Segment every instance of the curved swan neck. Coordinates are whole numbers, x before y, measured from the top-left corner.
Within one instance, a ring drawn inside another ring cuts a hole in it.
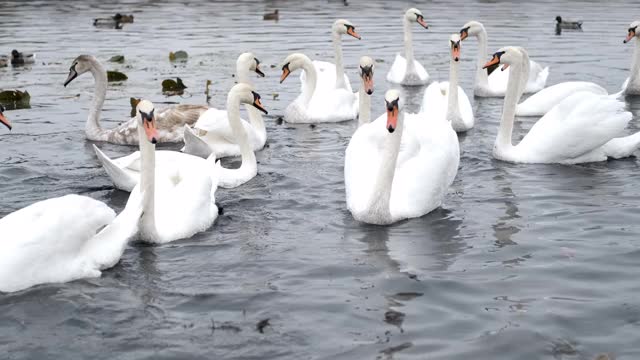
[[[495,146],[496,149],[507,149],[513,147],[512,140],[512,133],[516,107],[519,100],[524,92],[525,85],[529,75],[529,59],[527,55],[523,54],[521,61],[510,65],[510,72],[504,102],[503,111],[497,136]],[[502,71],[497,68],[496,71]]]
[[[306,79],[303,85],[303,93],[302,91],[304,104],[307,107],[314,93],[316,88],[317,78],[317,74],[314,66],[310,59],[306,58],[303,59],[302,68],[306,74]]]
[[[342,52],[341,39],[341,35],[336,31],[332,31],[332,40],[334,48],[335,56],[336,79],[335,88],[342,88],[346,89],[346,84],[344,78],[343,56]]]
[[[237,81],[240,83],[245,83],[251,85],[252,85],[249,79],[250,70],[248,68],[245,63],[239,62],[236,65],[236,71]]]
[[[459,62],[454,61],[452,57],[450,60],[450,73],[448,95],[447,118],[451,121],[454,116],[459,116],[458,93],[458,68]]]
[[[413,69],[414,65],[414,55],[413,51],[412,42],[411,22],[405,17],[403,17],[404,37],[404,53],[407,65],[407,70]]]
[[[241,121],[240,114],[240,98],[234,93],[229,95],[227,102],[227,111],[229,124],[236,141],[239,146],[241,154],[242,167],[256,162],[255,155],[251,146],[249,143],[247,133]]]
[[[404,113],[399,109],[397,124],[396,130],[392,133],[386,134],[386,138],[383,153],[383,157],[375,181],[373,195],[369,209],[374,216],[379,219],[391,219],[390,208],[390,202],[392,187],[403,131]]]
[[[365,91],[364,80],[360,87],[359,94],[359,106],[358,127],[359,127],[371,121],[371,97]]]
[[[146,135],[144,131],[144,127],[139,125],[137,127],[141,160],[141,168],[140,191],[142,191],[143,213],[141,219],[140,230],[145,238],[157,238],[157,233],[155,219],[155,145],[151,143],[146,139]]]
[[[478,43],[478,53],[477,62],[476,79],[476,83],[488,86],[488,73],[487,69],[482,69],[487,60],[487,33],[483,26],[482,29],[476,36]]]
[[[101,140],[100,137],[102,130],[99,121],[106,94],[107,86],[107,72],[99,61],[92,57],[89,61],[91,62],[90,71],[94,77],[95,87],[93,103],[91,107],[85,127],[86,136],[91,140]]]

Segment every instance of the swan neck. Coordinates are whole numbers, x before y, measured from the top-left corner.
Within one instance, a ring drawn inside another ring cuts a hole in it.
[[[476,37],[478,41],[478,52],[477,63],[476,78],[476,82],[482,85],[488,86],[488,73],[487,69],[482,69],[487,60],[487,35],[486,30],[482,27],[482,31],[477,34]]]
[[[236,64],[236,72],[237,78],[239,83],[245,83],[251,85],[252,85],[249,79],[250,70],[248,68],[245,64],[239,62],[239,63]]]
[[[252,148],[249,143],[247,133],[242,123],[240,116],[240,99],[234,94],[230,94],[227,103],[227,111],[229,124],[237,144],[238,144],[240,149],[242,162],[241,167],[255,162],[255,155]]]
[[[407,62],[407,68],[413,67],[414,57],[413,49],[412,45],[412,41],[411,22],[405,17],[403,18],[404,38],[404,52],[405,58]]]
[[[365,91],[365,87],[363,82],[359,91],[359,108],[358,127],[370,122],[371,120],[371,97]]]
[[[336,81],[335,88],[346,88],[346,84],[344,78],[343,56],[342,52],[341,39],[341,35],[335,31],[333,33],[333,43],[335,54]]]
[[[141,232],[150,237],[155,238],[157,234],[155,219],[155,145],[149,142],[144,131],[144,127],[138,124],[137,128],[139,141],[139,147],[141,159],[141,168],[140,191],[142,191],[142,208],[143,214],[141,218]]]
[[[369,208],[371,213],[376,217],[380,219],[391,219],[390,206],[390,202],[393,182],[403,131],[404,113],[399,111],[396,130],[392,133],[386,134],[385,144],[379,170],[375,180],[372,200]]]
[[[85,131],[88,138],[92,140],[101,140],[100,137],[102,130],[99,121],[106,94],[107,86],[107,73],[101,63],[95,59],[90,59],[91,64],[90,71],[94,78],[95,84],[94,97],[92,105],[90,109],[87,121],[85,127]]]
[[[447,117],[450,121],[453,116],[459,114],[458,97],[458,74],[459,62],[454,61],[451,57],[450,64],[450,73],[448,93],[448,106],[447,111],[448,115]]]
[[[635,47],[632,61],[630,77],[628,86],[632,84],[638,84],[640,87],[640,38],[636,37],[635,43]]]
[[[266,134],[266,129],[264,121],[261,112],[251,105],[245,103],[245,110],[247,111],[249,122],[252,126],[258,133],[262,133]]]
[[[314,65],[308,58],[303,60],[302,69],[306,72],[305,82],[303,86],[303,90],[302,94],[303,94],[304,105],[307,107],[314,93],[316,88],[317,78],[317,74]]]
[[[524,79],[528,79],[528,57],[523,58],[522,62],[513,64],[510,67],[509,79],[508,80],[502,115],[495,146],[498,149],[503,149],[512,147],[512,134],[516,108],[518,102],[524,91]],[[501,71],[499,68],[494,71]]]

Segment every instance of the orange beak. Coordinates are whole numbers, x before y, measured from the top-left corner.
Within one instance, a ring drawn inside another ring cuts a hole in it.
[[[347,31],[347,35],[348,34],[359,40],[361,40],[361,36],[357,33],[353,27],[349,27]]]
[[[428,29],[428,26],[423,17],[419,16],[418,15],[417,22],[426,29]]]
[[[288,66],[284,66],[282,70],[282,74],[280,79],[280,83],[281,83],[289,76],[290,72]]]
[[[483,69],[485,69],[489,67],[500,63],[500,59],[498,56],[494,55],[491,60],[486,63],[483,67]],[[505,64],[507,67],[509,66]]]
[[[468,36],[468,31],[462,30],[460,32],[460,39],[461,41],[465,40]]]
[[[8,127],[9,130],[13,129],[12,128],[11,124],[7,118],[1,113],[0,114],[0,123],[1,123]]]
[[[390,106],[392,107],[387,107],[387,123],[386,127],[389,132],[389,133],[393,133],[395,130],[397,126],[398,114],[398,108],[397,103],[395,103]]]
[[[155,117],[153,114],[150,121],[149,119],[143,118],[143,124],[146,135],[148,139],[152,144],[156,144],[158,141],[159,136],[156,127]]]
[[[364,87],[365,92],[370,95],[373,93],[374,84],[373,79],[373,77],[369,75],[363,75],[363,79]]]
[[[458,44],[457,46],[453,46],[452,49],[452,57],[455,62],[459,61],[460,57],[460,45]]]
[[[266,114],[268,114],[268,112],[263,106],[259,98],[256,98],[254,101],[253,106],[257,108],[259,110]]]
[[[635,30],[631,29],[630,29],[626,38],[623,42],[624,43],[626,43],[632,40],[631,39],[636,36]]]

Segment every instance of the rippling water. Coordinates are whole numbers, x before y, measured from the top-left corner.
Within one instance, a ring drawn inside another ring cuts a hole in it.
[[[98,164],[83,130],[94,85],[89,74],[62,88],[70,63],[78,54],[91,53],[103,60],[124,53],[127,62],[106,67],[126,72],[130,80],[109,87],[103,115],[104,127],[114,126],[129,114],[129,96],[145,97],[155,102],[173,101],[203,103],[205,79],[213,80],[212,106],[223,107],[238,53],[251,49],[263,63],[267,78],[254,80],[267,108],[268,147],[258,153],[259,175],[240,189],[217,191],[218,200],[226,211],[211,229],[192,238],[157,247],[133,242],[119,264],[96,279],[41,286],[13,294],[0,294],[0,352],[12,359],[40,358],[157,359],[171,358],[234,359],[593,359],[600,353],[620,359],[640,359],[640,285],[636,276],[640,270],[640,192],[637,159],[574,166],[516,165],[492,160],[491,152],[503,100],[475,99],[476,128],[460,138],[462,155],[459,172],[442,210],[386,228],[356,223],[345,208],[342,156],[356,124],[290,125],[276,121],[300,88],[295,77],[280,86],[278,65],[289,52],[302,51],[316,59],[332,59],[329,28],[335,17],[350,18],[364,40],[344,39],[345,64],[354,88],[358,88],[357,61],[362,54],[379,59],[375,75],[374,114],[381,112],[386,73],[396,52],[402,48],[401,17],[409,3],[373,1],[307,1],[221,2],[125,1],[115,4],[92,1],[0,1],[0,53],[15,49],[38,52],[37,64],[22,68],[0,68],[0,88],[25,88],[32,94],[32,109],[6,112],[15,125],[13,132],[0,131],[0,216],[42,199],[77,192],[103,201],[120,211],[128,195],[115,190]],[[552,67],[548,84],[577,79],[595,81],[615,93],[628,74],[632,45],[622,45],[628,24],[635,19],[629,1],[577,2],[436,1],[418,4],[431,28],[427,31],[414,27],[415,54],[437,80],[448,78],[447,36],[472,18],[483,21],[489,33],[489,52],[505,45],[524,45],[536,61]],[[473,39],[463,43],[461,83],[471,93],[477,45]],[[116,13],[135,13],[135,22],[120,30],[94,29],[91,19]],[[165,98],[161,93],[160,80],[178,76],[189,86],[186,98]],[[584,19],[584,32],[554,33],[554,19],[557,14]],[[167,52],[183,49],[191,54],[187,63],[171,64]],[[125,155],[133,148],[102,144],[108,155]],[[262,22],[262,13],[280,8],[280,22]],[[636,130],[640,99],[627,98]],[[516,139],[527,132],[534,120],[524,119],[516,125]]]

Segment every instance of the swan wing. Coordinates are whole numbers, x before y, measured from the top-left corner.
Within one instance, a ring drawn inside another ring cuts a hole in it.
[[[592,82],[576,81],[564,82],[545,88],[531,96],[521,103],[517,105],[516,112],[516,116],[540,116],[545,114],[562,101],[569,96],[579,91],[584,91],[602,95],[607,95],[607,91],[600,86]]]
[[[342,88],[326,90],[320,91],[316,90],[307,107],[304,109],[308,122],[318,123],[321,122],[337,122],[355,119],[357,116],[357,106],[355,106],[357,99],[355,94]]]
[[[93,145],[97,157],[104,169],[116,188],[129,192],[133,189],[138,182],[140,177],[139,172],[140,152],[137,151],[127,156],[113,160],[104,154],[97,146]]]
[[[320,89],[330,90],[335,88],[336,80],[336,68],[335,64],[329,62],[313,60],[312,62],[317,73],[316,88],[316,92]],[[345,73],[344,76],[344,80],[346,85],[349,92],[353,92],[349,79]],[[303,70],[300,75],[301,87],[301,92],[304,86],[304,82],[306,81],[306,74]]]

